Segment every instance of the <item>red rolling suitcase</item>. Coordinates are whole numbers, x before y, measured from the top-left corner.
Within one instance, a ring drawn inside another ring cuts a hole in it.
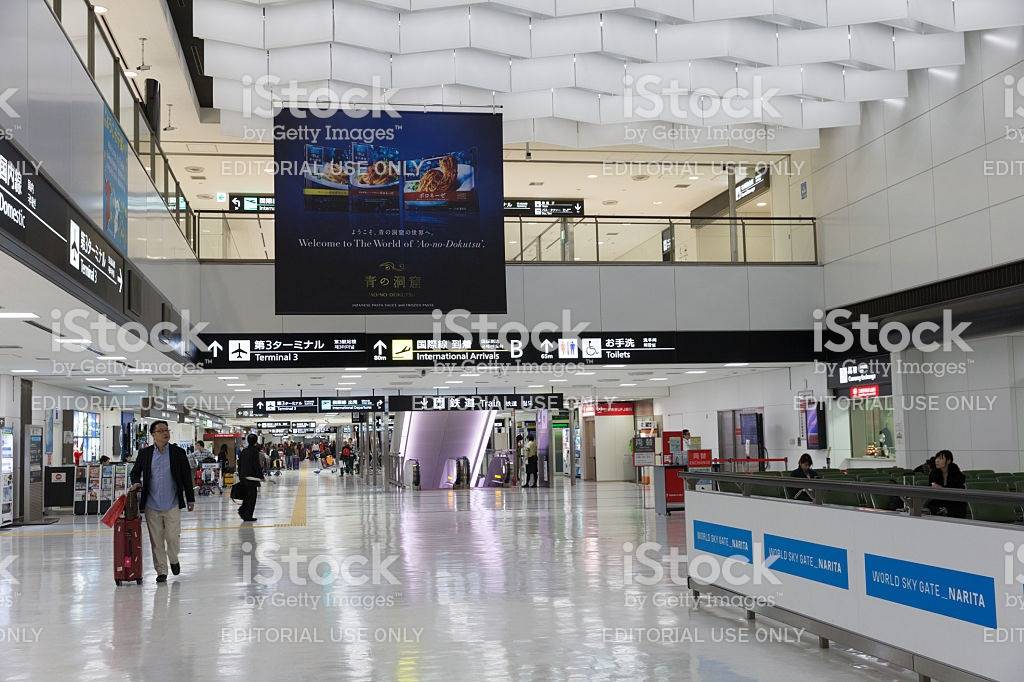
[[[115,583],[119,586],[124,582],[135,580],[137,584],[141,585],[143,581],[142,552],[142,535],[141,518],[138,512],[138,497],[136,492],[129,492],[127,504],[121,517],[116,520],[114,528],[114,575]]]

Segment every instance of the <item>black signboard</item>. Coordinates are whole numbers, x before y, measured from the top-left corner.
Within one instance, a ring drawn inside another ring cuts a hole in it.
[[[364,334],[201,334],[200,338],[208,348],[206,352],[198,351],[194,361],[207,369],[247,369],[345,367],[364,363],[366,354]]]
[[[813,351],[813,332],[809,330],[661,332],[660,331],[545,333],[538,335],[536,343],[517,334],[492,337],[420,334],[324,334],[200,335],[210,349],[196,354],[195,361],[207,369],[229,370],[236,369],[324,368],[360,370],[367,367],[427,367],[477,364],[511,366],[526,364],[624,365],[724,363],[735,362],[809,362],[821,355]],[[362,406],[346,407],[345,401],[358,398],[338,398],[337,409],[318,410],[322,412],[362,412]],[[372,397],[359,398],[369,402]]]
[[[504,199],[503,209],[506,216],[515,217],[585,217],[585,203],[583,199]]]
[[[318,399],[320,413],[326,414],[337,413],[350,413],[383,411],[386,404],[384,397],[374,397],[370,396],[364,397],[346,396],[348,397],[322,397]]]
[[[275,199],[273,194],[238,194],[232,193],[229,195],[228,210],[231,213],[273,213],[275,209]]]
[[[827,388],[832,389],[842,389],[852,386],[878,384],[891,384],[892,380],[891,372],[892,364],[889,354],[870,357],[858,358],[851,358],[835,361],[830,361],[825,364],[827,375]]]
[[[502,115],[487,113],[405,111],[379,117],[348,108],[316,116],[286,107],[275,118],[275,162],[280,171],[275,176],[275,297],[277,314],[408,314],[463,309],[478,313],[505,313],[507,309],[503,213]],[[310,272],[320,275],[311,287]]]
[[[393,412],[469,411],[492,410],[512,410],[563,409],[564,399],[563,394],[478,394],[474,395],[444,396],[426,395],[392,396],[388,398],[389,410]]]
[[[124,260],[87,218],[71,206],[44,175],[38,164],[22,153],[9,141],[0,138],[0,229],[11,235],[119,311],[123,311]]]
[[[262,430],[267,430],[286,429],[292,426],[292,422],[286,421],[258,421],[256,424],[256,428]]]
[[[297,397],[287,397],[285,398],[263,398],[255,399],[253,405],[254,409],[263,411],[267,414],[315,414],[318,410],[318,399],[314,397],[309,398]]]
[[[236,418],[245,418],[262,417],[266,416],[266,413],[259,411],[255,410],[251,408],[236,408]]]

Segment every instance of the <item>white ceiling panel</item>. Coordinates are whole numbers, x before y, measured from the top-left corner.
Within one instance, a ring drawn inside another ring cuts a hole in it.
[[[342,81],[370,85],[376,85],[382,88],[388,88],[392,87],[391,66],[391,58],[387,54],[368,49],[333,42],[331,46],[331,78]]]
[[[276,2],[249,0],[192,0],[196,33],[206,44],[205,73],[214,78],[214,104],[224,112],[223,129],[240,129],[237,113],[248,96],[244,83],[268,72],[286,81],[327,82],[359,91],[362,99],[403,98],[428,107],[486,106],[496,100],[507,107],[508,139],[588,146],[639,144],[668,149],[737,146],[778,151],[809,148],[818,142],[818,128],[859,124],[861,103],[906,98],[910,71],[965,64],[965,30],[1024,26],[1024,0],[838,0],[296,0]],[[623,126],[641,124],[677,132],[657,140],[624,137]]]
[[[400,48],[404,54],[470,47],[470,23],[469,12],[465,6],[403,14],[400,27]]]
[[[283,82],[311,80],[328,80],[332,77],[331,70],[331,43],[304,45],[274,49],[268,51],[269,74]]]
[[[334,39],[333,0],[309,0],[304,2],[268,6],[265,10],[265,44],[268,49],[287,47],[316,43],[327,43]]]
[[[532,38],[532,53],[534,57],[539,57],[590,52],[600,52],[602,48],[601,14],[580,15],[533,21]]]
[[[470,45],[475,48],[515,57],[531,57],[531,21],[528,16],[512,14],[484,6],[474,6],[471,10],[471,18]]]
[[[399,32],[399,16],[395,11],[339,0],[335,0],[334,19],[335,40],[345,44],[377,50],[389,53],[396,53],[400,51]]]
[[[197,0],[193,6],[193,29],[195,37],[257,48],[264,48],[264,31],[263,8],[253,5],[241,4],[227,0]]]
[[[603,51],[609,54],[621,56],[642,61],[655,61],[657,57],[657,43],[656,22],[622,13],[608,13],[603,16]]]

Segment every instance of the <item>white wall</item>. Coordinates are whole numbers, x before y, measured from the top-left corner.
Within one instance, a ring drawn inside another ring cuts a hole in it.
[[[764,411],[765,446],[769,457],[789,457],[789,467],[794,469],[799,455],[807,451],[795,441],[799,435],[799,413],[793,405],[798,391],[811,389],[818,397],[825,396],[825,378],[823,374],[815,374],[813,364],[760,372],[744,372],[733,377],[688,384],[673,388],[669,398],[654,399],[655,414],[663,415],[665,431],[690,430],[693,435],[702,437],[702,447],[712,450],[715,457],[720,456],[717,415],[719,411],[761,407]],[[826,451],[810,451],[816,467],[824,467]],[[772,469],[780,469],[782,464],[773,464]]]
[[[820,257],[825,265],[825,301],[829,307],[865,300],[1024,258],[1024,237],[1018,218],[1024,208],[1024,181],[1019,170],[1012,176],[986,176],[985,162],[1024,159],[1024,144],[1007,139],[1007,129],[1024,129],[1024,117],[1004,117],[1005,77],[1024,77],[1024,27],[968,33],[966,66],[910,71],[910,97],[863,104],[861,126],[821,130],[821,148],[809,154],[810,168],[791,178],[792,207],[795,214],[819,216]],[[800,202],[799,186],[806,179],[812,196]],[[1013,106],[1024,106],[1024,96],[1017,95]]]
[[[561,323],[563,309],[571,309],[574,322],[589,322],[592,330],[627,331],[684,330],[769,330],[810,329],[813,309],[823,306],[821,269],[813,266],[650,266],[523,265],[506,267],[508,315],[491,317],[498,325],[513,321],[531,326],[543,321]],[[324,331],[375,332],[432,331],[430,315],[380,316],[277,316],[274,309],[274,263],[202,263],[150,261],[145,272],[179,309],[199,310],[193,318],[210,322],[209,332],[249,332]]]
[[[629,446],[630,439],[635,435],[634,416],[595,416],[596,478],[597,482],[633,480],[634,472]]]
[[[1020,335],[1003,335],[989,338],[968,340],[973,352],[927,353],[913,352],[905,354],[907,362],[949,363],[966,368],[966,372],[939,376],[935,373],[900,376],[901,392],[907,396],[935,396],[936,408],[903,410],[902,419],[897,418],[897,431],[904,431],[909,466],[917,466],[940,449],[950,449],[961,469],[993,469],[997,471],[1024,471],[1024,337]]]

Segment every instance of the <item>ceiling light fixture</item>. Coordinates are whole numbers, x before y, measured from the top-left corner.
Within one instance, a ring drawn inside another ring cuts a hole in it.
[[[39,319],[37,315],[32,313],[12,312],[0,312],[0,319],[15,319],[20,320]]]
[[[728,367],[742,367],[749,366],[750,363],[746,362],[734,362],[730,363],[727,363],[723,366]]]
[[[101,355],[96,359],[106,361],[124,361],[128,359],[124,356],[116,356],[110,355],[112,356]]]
[[[12,374],[34,374],[38,373],[38,370],[32,369],[16,369],[11,371]]]
[[[354,386],[358,384],[355,382],[340,382],[339,381],[338,386]]]
[[[541,389],[545,387],[542,385],[529,385],[528,388],[531,389]]]
[[[590,174],[586,177],[588,177],[588,179],[597,179],[599,176],[596,174]]]
[[[144,394],[148,392],[144,390],[143,390],[129,390],[125,392],[128,394]]]
[[[75,345],[91,344],[91,339],[87,338],[57,338],[52,341],[58,344]]]
[[[611,365],[604,365],[605,370],[606,369],[621,369],[626,367],[625,365],[617,364],[613,364]]]
[[[178,129],[173,125],[172,118],[173,104],[168,103],[167,106],[168,111],[167,120],[167,126],[163,127],[163,132],[173,132]]]
[[[218,379],[228,381],[234,380],[238,380],[240,378],[237,376],[220,376],[222,377],[218,377]]]
[[[567,383],[567,379],[552,379],[551,378],[550,383]]]
[[[148,368],[128,368],[126,372],[133,373],[152,373],[152,369]]]
[[[452,385],[456,385],[463,384],[464,382],[460,380],[450,380],[445,382],[447,384]]]
[[[635,383],[624,383],[620,384],[620,387],[635,387],[638,385]]]
[[[651,378],[650,381],[656,381],[658,382],[667,381],[667,378],[663,377],[654,377],[656,378]]]
[[[97,5],[93,7],[94,14],[101,15],[108,13],[108,9],[103,6]]]
[[[342,375],[341,379],[359,379],[363,378],[362,375]]]
[[[353,367],[348,367],[350,368],[345,368],[345,371],[352,372],[358,372],[367,371],[367,368],[363,367],[359,368]]]
[[[756,205],[757,207],[762,208],[766,207],[768,205],[767,202],[758,202]]]
[[[103,377],[87,377],[86,376],[85,381],[94,382],[107,382],[108,380],[107,378]]]
[[[245,383],[227,383],[225,386],[234,388],[239,387],[245,387]]]
[[[129,387],[129,385],[125,384],[113,384],[108,386],[110,387],[108,388],[115,389],[124,389]]]
[[[136,67],[136,71],[142,72],[147,71],[151,69],[150,65],[146,64],[145,55],[145,44],[148,39],[144,37],[139,38],[141,50],[141,61],[140,65]]]
[[[686,372],[686,374],[693,375],[700,375],[705,374],[708,372],[705,370],[691,370]]]
[[[237,388],[233,391],[236,392],[240,393],[247,392],[252,392],[252,389],[246,388]]]

